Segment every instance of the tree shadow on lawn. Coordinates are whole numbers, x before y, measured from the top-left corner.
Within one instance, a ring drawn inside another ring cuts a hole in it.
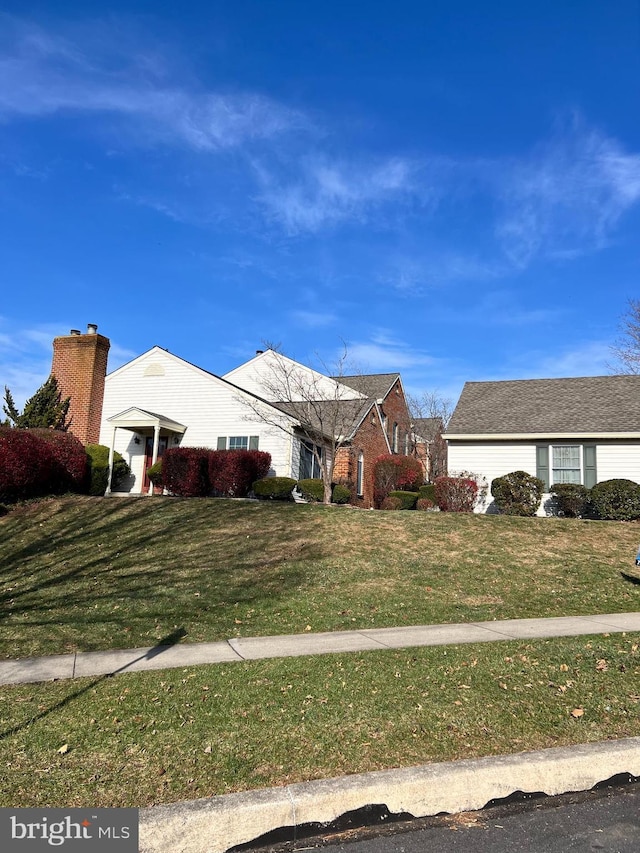
[[[226,604],[247,606],[286,595],[290,588],[312,583],[314,561],[321,557],[318,547],[304,540],[309,515],[297,512],[295,518],[278,507],[267,526],[261,517],[260,535],[253,536],[253,505],[238,502],[167,499],[112,499],[113,503],[99,499],[77,499],[23,515],[10,524],[4,519],[5,556],[0,569],[0,580],[6,589],[0,596],[5,633],[28,632],[37,626],[72,627],[81,634],[90,626],[111,624],[124,632],[134,621],[152,631],[158,622],[188,623],[191,618],[206,622],[214,632],[216,623],[228,623],[229,616],[221,612]],[[33,540],[13,551],[10,543],[19,541],[22,535]],[[81,645],[86,650],[96,647],[89,636]],[[44,529],[32,539],[34,525]]]
[[[31,717],[27,721],[15,725],[0,733],[0,741],[19,733],[35,723],[45,718],[51,714],[67,706],[73,701],[91,690],[101,683],[113,677],[118,674],[129,670],[132,665],[142,660],[150,660],[176,645],[186,634],[185,628],[179,628],[160,640],[156,645],[143,654],[126,664],[93,680],[74,692],[69,694],[62,700]]]

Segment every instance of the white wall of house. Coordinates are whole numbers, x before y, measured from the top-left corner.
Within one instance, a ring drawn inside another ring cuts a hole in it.
[[[451,441],[448,448],[448,470],[452,476],[464,471],[473,473],[485,479],[488,486],[485,499],[477,502],[475,512],[488,512],[495,511],[495,506],[490,493],[492,479],[520,469],[536,477],[536,444],[549,442],[487,442],[476,444]],[[596,456],[597,482],[620,478],[629,479],[640,483],[640,441],[604,441],[596,444]],[[544,494],[538,514],[542,516],[547,515],[552,511],[550,494]],[[555,442],[559,444],[582,444],[583,440]]]
[[[220,379],[159,348],[154,348],[106,377],[100,440],[100,444],[110,445],[112,432],[108,419],[134,406],[168,418],[186,426],[186,432],[179,439],[180,446],[202,446],[216,449],[219,436],[259,436],[259,449],[270,453],[272,457],[272,472],[281,476],[291,476],[292,436],[272,426],[256,420],[250,409],[241,402],[243,395],[239,390]],[[115,448],[132,467],[133,482],[129,484],[132,492],[141,492],[144,463],[144,438],[136,445],[134,433],[119,428],[116,433]],[[282,422],[285,426],[288,420],[283,415]]]

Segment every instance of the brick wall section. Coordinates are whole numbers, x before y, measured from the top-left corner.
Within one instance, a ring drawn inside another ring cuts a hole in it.
[[[359,454],[363,452],[364,464],[363,497],[353,496],[352,501],[355,505],[367,508],[374,506],[374,490],[373,463],[378,456],[389,453],[389,448],[385,440],[382,426],[376,407],[373,407],[356,433],[350,445],[339,449],[334,466],[334,481],[344,480],[355,487],[357,472],[357,462]],[[410,434],[410,416],[399,379],[392,387],[384,400],[381,408],[387,417],[387,431],[390,446],[392,442],[392,432],[394,422],[398,424],[398,452],[403,456],[405,449],[405,435]]]
[[[108,354],[110,343],[109,339],[96,333],[89,333],[56,337],[53,342],[53,354],[52,373],[58,382],[62,399],[70,397],[70,405],[69,414],[71,418],[70,431],[84,444],[98,443],[99,437]]]

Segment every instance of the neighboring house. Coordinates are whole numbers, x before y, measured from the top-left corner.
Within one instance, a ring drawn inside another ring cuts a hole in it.
[[[443,437],[444,427],[443,419],[439,417],[431,417],[427,418],[414,418],[413,426],[414,453],[423,465],[425,482],[432,482],[437,477],[447,473],[447,445]]]
[[[85,335],[77,331],[55,339],[53,370],[63,395],[71,398],[72,433],[79,424],[83,443],[100,443],[121,454],[131,467],[131,479],[119,488],[137,494],[153,491],[145,472],[168,448],[178,446],[201,446],[220,449],[260,449],[272,454],[271,474],[299,479],[319,475],[308,433],[314,432],[319,443],[330,440],[326,424],[339,424],[340,447],[336,456],[333,480],[349,481],[355,492],[354,503],[366,507],[373,505],[373,460],[384,452],[411,453],[410,420],[399,374],[331,378],[270,350],[257,352],[256,356],[223,376],[208,372],[157,346],[105,376],[109,343],[92,324]],[[315,392],[303,418],[296,392],[278,395],[274,386],[276,368],[285,366],[289,379],[295,376],[301,387]]]
[[[640,483],[640,375],[613,375],[596,377],[479,382],[466,383],[445,434],[449,447],[449,468],[452,473],[468,471],[485,478],[489,487],[493,479],[521,469],[544,480],[546,490],[538,514],[550,514],[553,510],[548,489],[555,483],[580,483],[590,487],[603,480],[623,477]],[[479,512],[493,511],[490,487],[486,499],[476,507]]]

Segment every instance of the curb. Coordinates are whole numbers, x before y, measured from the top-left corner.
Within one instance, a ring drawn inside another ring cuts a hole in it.
[[[390,814],[416,818],[478,810],[493,800],[505,798],[515,793],[556,795],[587,790],[621,773],[640,778],[640,737],[621,740],[453,762],[430,764],[412,768],[381,771],[209,798],[140,810],[140,853],[224,853],[237,845],[248,844],[275,830],[314,824],[326,826],[345,814],[370,806],[386,806]]]

